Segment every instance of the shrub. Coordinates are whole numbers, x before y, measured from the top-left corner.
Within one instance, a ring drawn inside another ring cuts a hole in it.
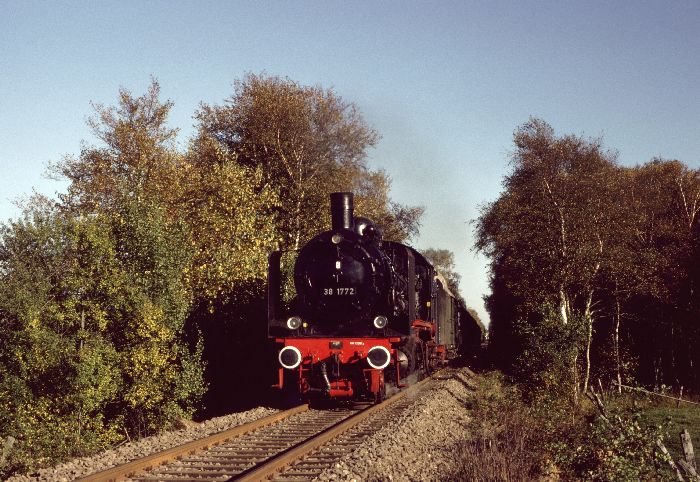
[[[605,417],[595,416],[579,436],[571,439],[569,447],[563,447],[567,452],[559,451],[559,461],[569,465],[570,470],[578,476],[590,480],[609,481],[668,480],[675,475],[669,472],[667,459],[656,447],[656,441],[667,437],[666,425],[646,426],[642,423],[640,412],[629,410],[614,410]]]
[[[0,439],[12,435],[17,441],[0,476],[18,470],[27,470],[108,447],[128,434],[147,435],[167,426],[178,417],[191,415],[204,390],[201,342],[184,340],[184,324],[191,305],[191,291],[184,282],[182,273],[190,258],[181,227],[167,222],[158,207],[136,204],[118,213],[79,217],[65,211],[34,205],[23,219],[3,227],[0,238],[0,368]]]
[[[467,403],[472,412],[471,420],[467,428],[468,439],[460,443],[457,448],[458,458],[455,472],[449,475],[445,480],[496,481],[515,481],[530,480],[542,474],[547,464],[546,457],[541,438],[541,424],[523,402],[519,393],[514,386],[505,386],[500,375],[494,372],[480,379],[478,389]]]
[[[567,324],[563,324],[558,313],[551,307],[546,309],[536,320],[521,321],[516,323],[516,331],[521,341],[522,349],[516,360],[514,374],[520,388],[527,400],[540,403],[550,401],[558,401],[572,396],[576,382],[576,368],[574,362],[583,338],[582,324],[578,318],[572,316]]]
[[[573,406],[568,398],[542,398],[526,403],[517,385],[508,385],[500,374],[494,372],[479,379],[479,386],[466,405],[473,411],[467,430],[468,438],[457,446],[458,458],[455,472],[448,475],[447,480],[494,481],[515,481],[551,478],[569,480],[627,481],[646,480],[670,480],[673,476],[664,457],[656,448],[656,440],[666,438],[667,425],[645,425],[638,411],[632,408],[612,408],[604,417],[592,412],[591,405]]]

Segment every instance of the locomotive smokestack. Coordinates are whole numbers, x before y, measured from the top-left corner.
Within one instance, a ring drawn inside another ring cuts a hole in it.
[[[336,192],[330,194],[331,200],[331,208],[332,228],[333,230],[344,229],[352,229],[354,223],[353,212],[354,208],[353,203],[353,193],[347,192]]]

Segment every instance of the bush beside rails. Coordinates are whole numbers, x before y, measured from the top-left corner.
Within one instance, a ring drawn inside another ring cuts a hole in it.
[[[123,439],[153,433],[178,418],[191,416],[204,391],[203,372],[200,360],[202,347],[195,338],[191,345],[182,334],[192,297],[180,274],[188,258],[189,248],[177,237],[177,226],[168,226],[157,209],[140,206],[122,212],[118,218],[101,216],[80,219],[52,209],[34,210],[31,215],[4,228],[2,234],[3,277],[0,286],[0,309],[4,326],[0,338],[0,365],[3,375],[0,385],[0,429],[3,436],[17,439],[1,469],[4,476],[16,470],[28,470],[60,460],[106,448]]]
[[[593,404],[586,399],[576,408],[566,399],[537,398],[525,397],[531,402],[525,403],[521,388],[511,384],[498,372],[492,372],[477,378],[473,393],[466,405],[471,409],[471,420],[464,433],[464,441],[459,444],[458,451],[460,455],[455,472],[449,475],[446,480],[492,481],[549,480],[594,480],[607,481],[670,480],[676,477],[670,470],[666,457],[656,448],[656,440],[669,440],[671,425],[665,420],[652,419],[646,414],[653,406],[632,403],[633,397],[626,395],[606,398],[606,420],[602,417]]]

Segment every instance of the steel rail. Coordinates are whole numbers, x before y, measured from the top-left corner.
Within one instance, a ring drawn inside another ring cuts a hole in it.
[[[314,437],[270,459],[264,463],[230,479],[241,482],[256,482],[270,479],[277,473],[298,460],[308,455],[322,446],[380,411],[389,407],[409,394],[413,393],[420,387],[433,379],[431,375],[405,390],[397,393],[381,403],[372,406],[319,433]]]
[[[308,405],[301,405],[291,409],[273,414],[255,421],[231,428],[218,433],[159,452],[150,455],[76,480],[76,482],[117,482],[132,476],[141,471],[152,469],[158,466],[212,447],[262,427],[267,426],[294,415],[308,410]]]

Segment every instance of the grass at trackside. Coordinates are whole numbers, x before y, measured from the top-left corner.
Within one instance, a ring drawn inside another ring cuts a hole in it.
[[[700,468],[700,405],[681,404],[677,409],[674,403],[672,403],[655,406],[651,406],[642,410],[642,418],[652,424],[659,425],[664,423],[670,419],[669,439],[666,443],[667,447],[675,460],[682,458],[682,449],[679,434],[683,429],[687,429],[690,433],[693,444],[695,454],[696,462]]]

